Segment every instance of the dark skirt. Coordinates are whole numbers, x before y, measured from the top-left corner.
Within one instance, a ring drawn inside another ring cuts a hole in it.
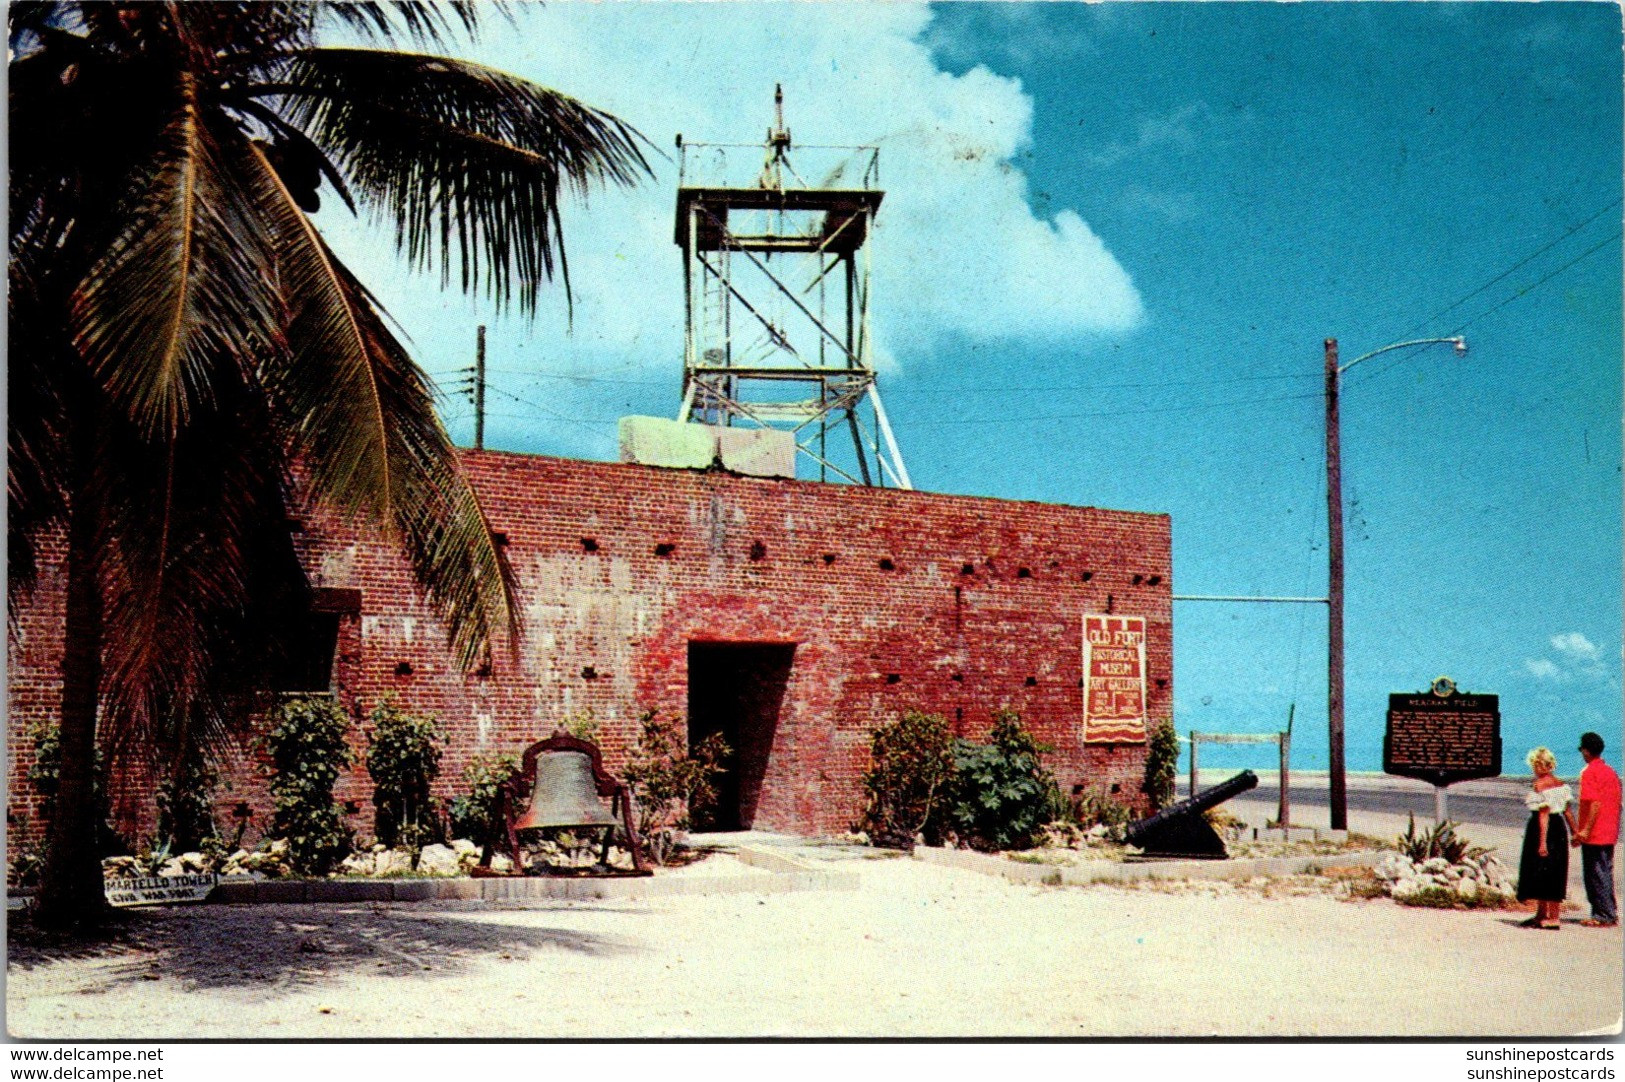
[[[1563,815],[1555,812],[1549,813],[1547,833],[1548,856],[1544,857],[1538,855],[1539,812],[1531,813],[1526,831],[1520,859],[1517,896],[1520,901],[1533,900],[1559,902],[1565,899],[1568,874],[1569,848],[1568,830]]]

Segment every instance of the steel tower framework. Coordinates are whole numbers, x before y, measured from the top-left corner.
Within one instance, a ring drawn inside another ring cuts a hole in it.
[[[782,90],[775,88],[775,123],[762,145],[686,143],[678,136],[680,171],[674,239],[683,251],[685,311],[684,381],[679,420],[730,426],[770,427],[792,431],[799,451],[817,464],[821,480],[835,478],[858,484],[913,488],[877,388],[872,358],[870,238],[884,193],[879,187],[878,147],[795,147],[783,121]],[[816,185],[804,179],[803,171],[822,177]],[[850,453],[840,446],[850,435]]]

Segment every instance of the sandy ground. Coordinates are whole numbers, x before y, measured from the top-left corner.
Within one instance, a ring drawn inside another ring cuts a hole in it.
[[[1615,1027],[1621,1019],[1621,933],[1569,926],[1557,933],[1517,929],[1518,913],[1410,910],[1386,901],[1344,902],[1325,896],[1265,896],[1256,890],[1032,887],[904,859],[863,859],[824,850],[823,857],[862,874],[859,891],[798,894],[687,896],[640,903],[553,904],[521,910],[488,910],[479,903],[175,908],[140,912],[121,943],[68,956],[12,946],[7,997],[9,1031],[16,1036],[130,1038],[1046,1035],[1050,1036],[1569,1035]],[[720,856],[681,874],[742,871]]]

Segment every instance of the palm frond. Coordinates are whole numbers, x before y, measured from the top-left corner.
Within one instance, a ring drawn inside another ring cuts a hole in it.
[[[264,686],[276,653],[276,632],[287,624],[281,613],[304,598],[305,582],[286,528],[287,479],[275,441],[276,426],[258,392],[240,383],[217,387],[220,408],[198,415],[170,444],[155,444],[120,418],[100,436],[108,452],[98,460],[106,497],[103,568],[107,597],[104,719],[111,748],[172,749],[184,738],[218,746],[246,721],[252,692]]]
[[[342,265],[338,265],[348,296],[366,336],[385,415],[390,418],[392,496],[396,530],[417,579],[441,613],[448,627],[453,655],[464,669],[471,668],[501,635],[508,635],[510,647],[519,622],[513,577],[433,406],[433,393],[420,369],[388,330],[381,313],[363,287]]]
[[[419,0],[396,0],[392,3],[373,0],[332,0],[318,5],[321,12],[350,29],[382,42],[392,41],[404,30],[408,37],[421,43],[439,40],[451,27],[448,11],[466,32],[472,33],[477,25],[480,5],[464,0],[445,3],[423,2]],[[497,11],[503,11],[506,5],[488,2],[485,6]]]
[[[328,153],[361,197],[395,224],[397,245],[415,267],[437,266],[449,284],[454,270],[464,291],[484,289],[501,306],[516,298],[523,311],[534,312],[542,285],[553,277],[562,257],[561,198],[568,191],[583,197],[594,184],[629,185],[649,174],[641,136],[627,123],[557,92],[469,61],[365,49],[312,49],[294,54],[283,81],[260,88],[258,94],[281,96],[284,113]]]
[[[279,298],[264,272],[275,260],[255,206],[230,169],[218,136],[204,115],[195,80],[183,72],[176,104],[148,173],[139,182],[125,228],[76,290],[71,318],[76,344],[109,394],[149,437],[168,438],[186,423],[191,412],[212,397],[212,366],[225,363],[247,371],[266,334],[280,323]]]
[[[277,355],[265,374],[265,382],[287,423],[292,454],[305,466],[312,495],[374,526],[402,545],[420,582],[447,622],[454,654],[466,668],[502,633],[512,630],[516,609],[511,578],[437,416],[426,379],[385,325],[382,313],[358,281],[328,250],[256,146],[262,192],[277,234],[283,288],[291,307],[286,353]]]
[[[304,464],[314,489],[345,511],[381,525],[392,520],[388,418],[384,416],[366,337],[339,276],[336,260],[258,145],[246,147],[244,172],[274,243],[280,288],[287,304],[286,349],[263,373],[264,386],[288,421],[291,454]]]

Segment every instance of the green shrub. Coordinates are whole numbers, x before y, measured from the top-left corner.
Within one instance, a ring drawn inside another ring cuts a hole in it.
[[[17,889],[28,889],[38,886],[44,864],[45,850],[43,845],[10,848],[7,872],[7,887]]]
[[[1003,708],[995,713],[988,744],[980,744],[961,739],[953,742],[954,777],[948,787],[946,823],[959,837],[979,849],[1025,849],[1033,846],[1045,825],[1051,822],[1060,795],[1053,776],[1041,765],[1040,756],[1049,750],[1021,726],[1019,713]]]
[[[929,842],[941,840],[941,815],[939,807],[955,774],[954,742],[942,717],[910,709],[899,718],[874,730],[871,735],[871,768],[862,779],[869,798],[863,826],[875,845],[896,848],[910,848],[916,835],[925,834]]]
[[[693,810],[715,801],[714,779],[724,771],[721,761],[730,753],[720,734],[712,733],[690,749],[685,730],[676,720],[661,722],[652,710],[640,716],[641,733],[623,772],[637,807],[637,829],[643,837],[663,828],[687,829]]]
[[[1135,818],[1133,810],[1119,801],[1114,800],[1103,788],[1096,786],[1085,790],[1074,802],[1072,813],[1078,823],[1087,829],[1101,824],[1108,828],[1109,836],[1114,840],[1121,841],[1126,828]]]
[[[501,788],[519,774],[520,758],[513,753],[500,754],[475,756],[464,770],[463,779],[468,792],[455,798],[450,806],[450,818],[454,837],[466,838],[481,847],[497,844],[505,838],[505,825],[502,813]]]
[[[1452,864],[1462,863],[1466,857],[1476,858],[1487,854],[1492,850],[1472,846],[1468,840],[1456,833],[1457,823],[1446,820],[1418,835],[1413,812],[1408,817],[1408,827],[1406,833],[1397,837],[1395,845],[1406,858],[1418,864],[1440,856]]]
[[[571,736],[596,744],[599,738],[600,725],[590,708],[567,714],[559,724],[559,728]]]
[[[27,775],[29,780],[41,795],[40,817],[48,822],[52,819],[60,784],[61,753],[59,725],[41,724],[32,729],[36,758]],[[99,856],[128,854],[130,845],[109,823],[110,808],[106,780],[106,763],[99,745],[94,756],[92,797],[97,809],[98,839]]]
[[[372,780],[376,830],[379,841],[391,848],[402,847],[415,854],[425,845],[439,840],[438,803],[432,795],[432,785],[439,772],[441,753],[437,718],[404,712],[387,696],[369,714],[372,727],[365,763]]]
[[[213,812],[213,794],[220,784],[220,776],[199,748],[190,747],[171,773],[160,785],[157,793],[158,837],[166,842],[170,851],[179,853],[200,852],[205,840],[217,837],[218,831]]]
[[[325,874],[349,853],[351,840],[340,806],[333,801],[332,791],[339,774],[353,763],[354,755],[345,739],[351,723],[343,709],[330,698],[317,696],[286,699],[277,710],[277,723],[264,739],[271,758],[270,785],[274,805],[273,836],[287,841],[291,864],[301,874]]]
[[[1148,735],[1148,741],[1145,774],[1142,790],[1147,796],[1153,812],[1160,810],[1173,802],[1176,791],[1176,779],[1179,750],[1177,733],[1172,723],[1164,721],[1155,726]]]

